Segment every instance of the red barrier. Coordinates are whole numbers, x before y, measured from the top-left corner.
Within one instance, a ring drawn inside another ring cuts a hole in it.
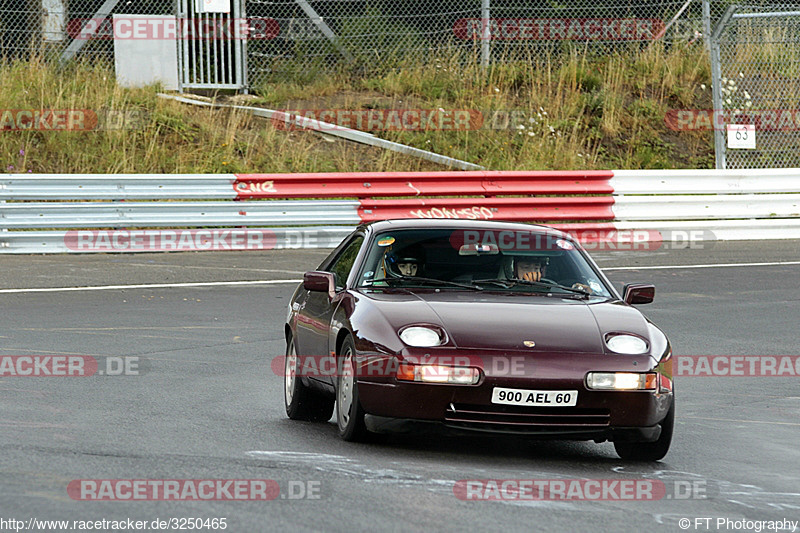
[[[460,195],[483,196],[511,195],[598,194],[610,195],[614,190],[609,181],[613,176],[613,171],[446,171],[442,172],[330,173],[284,174],[237,174],[233,187],[239,199],[278,198],[356,198]]]
[[[614,201],[611,196],[592,196],[588,197],[519,197],[507,198],[436,198],[414,199],[362,200],[358,211],[362,222],[399,218],[468,219],[517,221],[536,222],[583,220],[609,221],[614,219],[612,208]],[[596,223],[585,227],[594,229],[599,227]]]

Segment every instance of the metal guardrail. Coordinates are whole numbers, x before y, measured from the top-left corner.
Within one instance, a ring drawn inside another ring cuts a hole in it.
[[[627,221],[656,220],[708,220],[731,219],[770,218],[776,219],[800,217],[800,194],[738,194],[736,195],[693,195],[655,196],[625,196],[616,198],[613,208],[615,219]]]
[[[616,170],[610,184],[616,194],[653,194],[666,195],[689,194],[800,193],[800,167],[791,169],[743,170],[691,170],[687,169],[675,170]]]
[[[332,247],[358,223],[389,218],[450,218],[510,220],[548,223],[566,230],[596,232],[635,229],[669,231],[686,229],[706,231],[704,238],[735,239],[800,238],[800,169],[748,171],[702,171],[494,172],[282,174],[166,175],[0,176],[0,253],[181,251],[185,250],[250,250],[289,247]]]
[[[82,175],[57,175],[42,174],[33,176],[22,176],[8,175],[0,180],[0,200],[147,200],[170,199],[177,200],[198,199],[235,199],[236,195],[233,185],[236,179],[235,175],[212,176],[196,174],[167,176],[155,174],[128,175],[110,174]]]
[[[239,198],[324,197],[355,197],[359,198],[424,196],[527,195],[554,195],[609,194],[614,191],[608,180],[615,174],[611,171],[443,171],[434,172],[328,173],[322,182],[319,174],[260,174],[238,175],[235,186]]]
[[[772,169],[766,171],[668,170],[566,171],[456,171],[434,172],[287,174],[160,175],[156,174],[123,175],[113,174],[68,175],[6,175],[0,178],[0,200],[112,200],[300,198],[352,197],[361,198],[381,196],[555,194],[686,194],[786,193],[800,192],[800,169]]]
[[[786,169],[732,170],[633,170],[615,171],[610,183],[614,190],[614,227],[619,231],[634,230],[657,231],[666,239],[669,235],[677,239],[697,233],[703,240],[800,239],[800,168]]]
[[[360,200],[359,217],[365,222],[395,218],[445,218],[490,219],[527,222],[536,221],[543,222],[589,220],[593,221],[614,220],[612,208],[615,200],[610,194],[594,196],[558,196],[483,198],[427,198],[372,200],[368,199]]]
[[[0,207],[0,229],[75,228],[213,227],[275,225],[303,226],[323,224],[342,224],[355,225],[361,222],[357,214],[358,201],[280,201],[240,203],[228,202],[85,202],[64,203],[46,202],[24,203],[8,203]]]

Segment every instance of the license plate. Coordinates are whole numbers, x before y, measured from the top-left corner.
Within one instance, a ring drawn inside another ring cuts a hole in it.
[[[578,390],[564,391],[556,391],[550,390],[546,391],[503,388],[494,387],[492,397],[492,403],[496,404],[526,406],[549,407],[571,407],[577,404]]]

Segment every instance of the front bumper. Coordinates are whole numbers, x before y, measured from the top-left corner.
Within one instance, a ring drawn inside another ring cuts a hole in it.
[[[381,434],[389,434],[404,433],[460,436],[472,436],[482,434],[501,434],[530,437],[540,440],[552,439],[557,440],[592,440],[599,443],[607,441],[626,442],[655,442],[661,434],[661,425],[646,427],[627,427],[583,429],[564,429],[532,430],[528,428],[515,428],[503,429],[495,427],[484,429],[477,427],[465,427],[442,422],[423,420],[384,417],[367,414],[365,418],[365,423],[369,431]]]
[[[372,419],[376,430],[397,430],[423,422],[435,423],[455,431],[473,433],[525,434],[545,438],[575,438],[583,440],[651,441],[658,438],[660,427],[674,400],[671,390],[645,391],[602,391],[588,389],[585,384],[586,373],[594,371],[657,372],[656,362],[648,356],[614,356],[583,354],[526,354],[514,373],[496,371],[508,367],[505,362],[521,357],[515,354],[498,354],[488,357],[484,354],[481,381],[475,386],[422,383],[383,379],[358,378],[359,399],[364,410]],[[575,407],[542,407],[498,405],[491,402],[494,386],[526,390],[579,391]]]

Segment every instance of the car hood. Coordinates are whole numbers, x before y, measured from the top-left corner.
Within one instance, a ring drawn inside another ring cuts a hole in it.
[[[454,346],[461,348],[537,351],[602,353],[607,351],[603,341],[604,334],[612,332],[626,332],[636,334],[649,340],[649,332],[645,318],[638,310],[619,301],[583,300],[531,294],[465,293],[448,291],[434,292],[369,291],[366,295],[395,330],[410,324],[425,323],[443,326]],[[534,347],[525,346],[524,341],[533,341]]]

